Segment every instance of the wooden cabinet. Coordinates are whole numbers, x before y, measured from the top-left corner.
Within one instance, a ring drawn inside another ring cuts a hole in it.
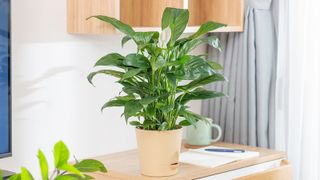
[[[67,0],[68,28],[68,33],[93,34],[110,34],[118,32],[113,27],[95,19],[86,20],[87,17],[94,15],[105,15],[114,17],[134,27],[137,31],[160,30],[161,19],[163,10],[167,7],[188,8],[190,12],[190,19],[189,24],[185,32],[195,32],[202,23],[209,21],[215,21],[229,25],[227,27],[219,29],[218,32],[227,32],[242,31],[243,29],[244,0]]]

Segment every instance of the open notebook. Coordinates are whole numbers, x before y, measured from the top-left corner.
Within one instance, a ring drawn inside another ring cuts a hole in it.
[[[259,156],[259,152],[249,151],[245,151],[244,153],[240,153],[220,152],[208,152],[203,149],[212,148],[223,149],[227,149],[229,148],[213,146],[204,147],[204,148],[196,149],[191,149],[186,152],[181,153],[180,156],[180,162],[190,164],[207,167],[213,168],[219,166],[236,161],[240,161],[239,160],[251,158]]]

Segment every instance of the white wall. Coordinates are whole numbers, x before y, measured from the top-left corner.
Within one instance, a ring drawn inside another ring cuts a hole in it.
[[[18,171],[20,166],[25,166],[33,172],[38,173],[38,165],[36,155],[37,149],[41,148],[52,163],[52,147],[56,141],[63,140],[69,147],[72,153],[81,158],[130,149],[136,147],[134,128],[125,124],[124,120],[120,118],[121,110],[116,108],[107,110],[102,114],[99,109],[103,103],[117,94],[121,87],[114,83],[115,78],[100,76],[95,79],[96,88],[90,86],[86,79],[87,74],[92,70],[92,66],[98,57],[114,51],[125,54],[135,50],[134,44],[128,44],[122,49],[120,45],[120,36],[92,36],[70,35],[66,33],[66,0],[12,0],[13,57],[12,62],[13,88],[13,157],[0,160],[0,168]],[[200,112],[200,104],[197,102],[191,105],[196,112]],[[197,52],[204,52],[206,48],[202,47]]]

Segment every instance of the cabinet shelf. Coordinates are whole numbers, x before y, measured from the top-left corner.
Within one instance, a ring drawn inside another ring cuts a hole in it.
[[[243,22],[244,0],[89,0],[67,0],[68,28],[68,33],[89,34],[113,34],[118,32],[112,27],[105,23],[95,19],[86,20],[87,17],[94,15],[104,15],[114,17],[134,27],[135,31],[143,31],[160,30],[161,19],[163,10],[167,7],[184,8],[188,8],[190,12],[190,21],[185,33],[191,33],[196,31],[202,23],[209,21],[213,21],[227,24],[227,27],[218,29],[216,32],[236,32],[243,31]]]

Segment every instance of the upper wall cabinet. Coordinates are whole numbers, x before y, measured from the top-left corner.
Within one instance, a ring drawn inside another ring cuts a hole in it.
[[[200,25],[208,21],[213,21],[227,24],[227,27],[218,29],[217,32],[236,32],[243,31],[244,0],[67,0],[68,28],[68,33],[91,34],[112,34],[117,32],[114,28],[107,24],[96,19],[85,20],[88,17],[94,15],[104,15],[114,17],[134,27],[136,31],[160,30],[160,28],[162,13],[166,7],[171,7],[189,9],[190,13],[190,17],[189,24],[185,32],[195,32]]]

